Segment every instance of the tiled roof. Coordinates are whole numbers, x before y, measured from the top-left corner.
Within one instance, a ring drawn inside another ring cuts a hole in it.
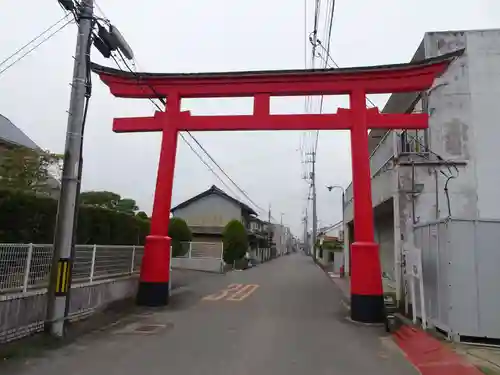
[[[220,196],[237,204],[241,206],[241,208],[248,212],[249,214],[254,215],[258,214],[250,207],[244,203],[230,196],[220,189],[214,185],[212,185],[211,188],[187,200],[172,208],[171,213],[178,209],[182,208],[200,199],[213,194]]]
[[[33,141],[22,131],[12,123],[9,119],[4,116],[0,114],[0,142],[20,146],[26,147],[32,149],[39,149],[39,146]]]

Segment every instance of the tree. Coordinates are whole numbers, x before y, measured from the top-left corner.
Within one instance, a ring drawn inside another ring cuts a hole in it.
[[[187,224],[182,218],[172,217],[169,222],[169,237],[171,238],[172,254],[173,257],[176,257],[185,255],[189,248],[183,244],[192,240],[192,233]]]
[[[42,150],[35,150],[23,147],[15,147],[4,151],[1,153],[0,174],[0,188],[8,188],[18,190],[25,192],[32,192],[45,194],[49,194],[55,188],[48,183],[51,178],[59,180],[62,168],[62,155],[55,154]]]
[[[136,217],[140,218],[144,220],[149,220],[149,218],[147,214],[143,211],[140,211],[136,213]]]
[[[105,208],[117,211],[128,214],[133,214],[139,209],[137,205],[135,200],[127,198],[123,198],[118,194],[113,192],[105,191],[89,191],[87,192],[82,192],[80,195],[80,200],[81,204],[94,206],[96,207]]]
[[[54,227],[57,210],[57,200],[50,197],[32,193],[26,193],[19,190],[9,189],[0,191],[0,243],[52,243],[54,235]],[[142,245],[150,229],[150,220],[143,220],[134,216],[103,208],[91,206],[80,206],[78,212],[78,224],[76,234],[76,244],[130,245]]]
[[[117,211],[129,214],[134,214],[139,208],[137,205],[135,200],[126,198],[122,199],[117,203],[116,208]]]
[[[248,249],[248,236],[245,228],[241,222],[237,220],[231,220],[225,227],[223,233],[223,255],[225,263],[231,264],[235,261],[242,259],[245,255]]]
[[[89,205],[98,207],[111,209],[115,209],[118,203],[121,199],[120,195],[112,192],[106,191],[90,191],[86,192],[82,192],[80,195],[80,200],[81,204]]]

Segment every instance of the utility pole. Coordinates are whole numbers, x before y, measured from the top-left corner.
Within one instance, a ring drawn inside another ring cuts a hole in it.
[[[314,151],[313,155],[312,170],[312,175],[313,205],[312,210],[313,208],[313,244],[314,260],[316,260],[316,251],[317,229],[317,204],[316,183],[315,165],[316,159],[316,154]]]
[[[306,255],[308,252],[308,209],[306,205],[305,215],[303,219],[304,225],[304,248]],[[308,199],[309,201],[309,196]]]
[[[284,245],[284,234],[283,219],[284,213],[280,213],[281,217],[280,222],[280,255],[284,254],[283,253]]]
[[[312,171],[309,176],[311,181],[312,195],[312,202],[313,200],[312,209],[312,213],[313,217],[312,219],[313,223],[312,234],[312,255],[314,260],[316,260],[316,247],[317,225],[317,210],[316,187],[316,177],[315,170],[316,156],[316,152],[312,152],[307,154],[312,156],[312,160],[308,161],[308,162],[312,163]]]
[[[48,295],[47,315],[45,325],[45,330],[55,337],[62,338],[64,334],[64,327],[68,312],[71,283],[71,277],[74,255],[74,243],[77,214],[77,203],[79,194],[82,163],[82,151],[85,103],[87,91],[86,78],[90,67],[88,66],[93,20],[93,0],[82,0],[79,6],[79,23],[73,75],[72,87],[67,128],[60,196],[55,228],[53,257]]]

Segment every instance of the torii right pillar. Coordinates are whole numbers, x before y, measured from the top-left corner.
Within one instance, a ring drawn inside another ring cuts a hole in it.
[[[351,319],[360,322],[382,322],[384,318],[384,302],[378,244],[374,240],[374,225],[371,190],[370,156],[368,149],[368,111],[366,107],[366,96],[363,90],[359,89],[350,93],[350,109],[343,111],[349,112],[351,123],[351,144],[352,166],[354,217],[354,242],[351,246],[351,282],[350,286],[351,294]]]

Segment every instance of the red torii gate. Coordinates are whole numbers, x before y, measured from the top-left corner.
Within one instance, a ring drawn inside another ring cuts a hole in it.
[[[407,92],[423,91],[431,87],[435,78],[443,73],[452,60],[462,52],[457,52],[415,63],[368,67],[334,69],[177,74],[131,73],[103,67],[94,64],[92,68],[116,97],[137,98],[167,98],[166,112],[157,111],[153,117],[121,118],[114,120],[113,128],[114,132],[141,132],[162,131],[162,139],[150,233],[146,240],[137,299],[138,304],[151,306],[166,305],[169,299],[170,261],[170,239],[168,235],[168,228],[177,144],[178,131],[279,130],[350,130],[352,155],[355,241],[351,248],[351,319],[362,322],[381,322],[384,318],[384,306],[378,245],[374,241],[374,230],[371,191],[371,178],[368,145],[368,129],[425,129],[428,125],[428,114],[380,114],[377,108],[366,108],[366,94],[376,93]],[[349,94],[350,98],[350,109],[339,109],[336,114],[310,114],[270,115],[270,96],[323,95]],[[209,116],[195,116],[180,110],[182,98],[206,98],[211,97],[254,97],[253,115]]]

